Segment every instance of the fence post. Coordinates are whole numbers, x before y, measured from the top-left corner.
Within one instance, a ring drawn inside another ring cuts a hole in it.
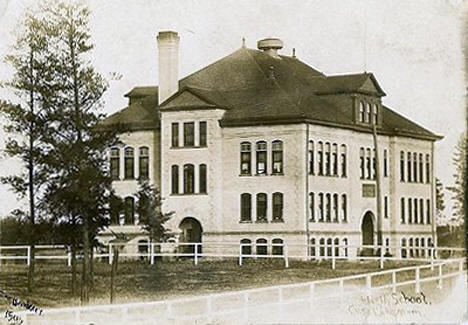
[[[155,243],[151,242],[150,245],[150,265],[154,265],[154,247]]]
[[[240,244],[239,247],[239,266],[242,266],[242,256],[243,258],[242,250],[243,246],[242,248],[242,244]]]
[[[372,286],[371,277],[371,275],[366,275],[366,290],[368,295],[370,295]]]
[[[440,289],[442,289],[442,264],[439,264],[439,273],[438,278],[439,276],[438,287]]]
[[[396,293],[397,282],[396,279],[396,273],[394,270],[392,273],[392,293]]]
[[[420,293],[420,267],[417,267],[415,270],[415,291],[416,293]]]
[[[198,265],[198,243],[195,243],[194,246],[194,264],[197,265]]]
[[[432,248],[430,248],[429,254],[430,252],[431,271],[435,270],[434,269],[434,249]]]
[[[288,251],[288,247],[286,244],[284,247],[284,251],[285,267],[288,268],[289,268]]]
[[[28,246],[27,249],[27,265],[29,266],[31,262],[31,246]]]
[[[381,245],[380,252],[380,269],[383,269],[384,267],[384,245]]]
[[[109,243],[109,264],[112,265],[113,259],[113,252],[112,243]]]
[[[71,265],[71,251],[72,250],[68,249],[67,256],[67,266],[70,267]]]
[[[336,266],[335,255],[335,245],[333,240],[331,245],[332,251],[332,269],[334,270]]]

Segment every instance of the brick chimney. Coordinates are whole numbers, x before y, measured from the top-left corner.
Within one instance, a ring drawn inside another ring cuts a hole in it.
[[[179,69],[179,37],[177,32],[171,31],[160,31],[157,36],[159,56],[158,60],[159,82],[159,86],[158,99],[160,104],[178,91]]]

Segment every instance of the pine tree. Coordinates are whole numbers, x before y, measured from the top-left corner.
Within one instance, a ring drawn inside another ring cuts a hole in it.
[[[34,12],[30,10],[21,21],[17,30],[18,37],[11,54],[5,56],[5,61],[11,65],[14,70],[13,77],[2,85],[16,94],[16,103],[0,100],[0,111],[6,122],[3,129],[11,136],[6,140],[5,153],[9,156],[18,159],[22,162],[23,170],[19,174],[2,177],[1,182],[9,185],[16,194],[21,198],[27,197],[29,204],[28,212],[18,209],[12,215],[28,218],[30,229],[33,230],[38,216],[37,210],[41,197],[41,191],[47,179],[43,164],[44,148],[42,138],[45,134],[47,121],[44,117],[44,109],[48,104],[49,97],[55,76],[55,67],[56,59],[50,50],[48,39],[54,36],[54,30]],[[28,270],[28,292],[32,292],[35,264],[34,257],[35,231],[30,231],[29,244],[31,248],[31,260]]]
[[[453,215],[452,217],[457,225],[462,225],[465,221],[466,186],[466,173],[467,151],[467,136],[464,132],[460,137],[454,151],[453,161],[456,171],[454,175],[455,179],[455,185],[447,188],[453,194],[452,199],[454,203],[453,208]]]
[[[440,179],[436,178],[435,180],[436,198],[436,215],[438,219],[442,219],[444,216],[445,205],[443,189],[443,185]]]
[[[160,242],[168,238],[168,231],[164,225],[169,220],[173,214],[173,212],[163,213],[161,208],[162,206],[162,199],[159,191],[146,180],[139,182],[138,192],[135,195],[138,201],[137,210],[140,220],[140,224],[142,224],[145,231],[149,234],[150,242]]]
[[[107,170],[108,164],[107,151],[116,141],[117,128],[109,131],[98,127],[105,116],[101,112],[103,103],[102,96],[109,84],[94,68],[89,58],[93,47],[89,25],[90,12],[88,8],[79,2],[49,2],[42,6],[42,12],[47,22],[57,30],[57,35],[48,41],[53,45],[53,50],[58,62],[55,67],[57,83],[46,112],[49,136],[44,139],[48,146],[46,162],[49,180],[45,197],[44,208],[55,217],[57,221],[66,224],[71,234],[72,255],[74,256],[78,245],[83,245],[83,263],[81,301],[84,305],[89,302],[90,273],[92,269],[91,253],[97,234],[108,225],[109,200],[112,195],[111,179]],[[73,256],[72,287],[76,277],[75,260]]]

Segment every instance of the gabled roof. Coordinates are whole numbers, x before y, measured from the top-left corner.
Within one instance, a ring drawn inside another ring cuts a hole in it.
[[[273,56],[262,51],[242,48],[184,78],[179,81],[179,91],[158,106],[157,87],[136,87],[124,96],[131,98],[131,105],[106,119],[105,124],[124,123],[131,129],[159,128],[159,111],[174,110],[207,109],[217,108],[226,110],[220,123],[224,127],[246,125],[307,122],[370,132],[370,127],[357,125],[353,119],[353,109],[347,104],[326,100],[327,95],[340,94],[354,94],[359,93],[371,96],[381,97],[386,95],[372,73],[367,73],[327,76],[293,57],[279,55]],[[383,121],[378,133],[393,135],[401,135],[434,140],[440,137],[386,107],[382,107]]]

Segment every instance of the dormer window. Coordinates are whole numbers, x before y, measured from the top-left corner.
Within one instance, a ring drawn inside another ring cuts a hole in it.
[[[369,103],[367,103],[366,106],[365,123],[370,123],[371,121],[371,104]]]
[[[378,108],[377,104],[374,104],[373,107],[372,122],[373,124],[377,124],[378,118]]]
[[[356,122],[358,123],[375,125],[379,123],[379,116],[378,118],[379,110],[379,104],[363,99],[364,100],[359,100],[358,105],[355,112],[356,114]]]
[[[364,122],[364,102],[361,101],[359,104],[359,120],[360,122]]]

